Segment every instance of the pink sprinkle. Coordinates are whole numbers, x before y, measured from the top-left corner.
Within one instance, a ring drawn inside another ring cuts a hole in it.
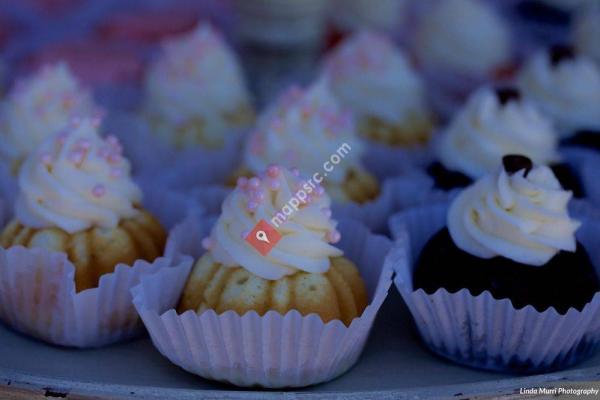
[[[43,164],[47,166],[51,165],[52,159],[52,157],[50,153],[45,152],[40,155],[40,160]]]
[[[63,131],[64,132],[59,133],[56,138],[58,144],[62,146],[63,145],[64,145],[67,139],[69,134],[67,132]]]
[[[280,189],[281,185],[279,181],[275,180],[270,180],[269,185],[270,189],[274,190],[275,191],[279,189]]]
[[[91,141],[88,139],[87,139],[83,138],[85,139],[80,139],[76,144],[76,146],[83,150],[89,150],[91,147]]]
[[[259,190],[260,191],[254,191],[250,194],[250,198],[255,201],[257,202],[261,202],[264,201],[265,197],[265,195],[263,191]]]
[[[317,186],[314,193],[318,196],[322,196],[325,192],[325,189],[321,186]]]
[[[237,180],[237,186],[242,189],[246,187],[248,183],[248,178],[244,177],[239,177]]]
[[[103,159],[107,159],[110,153],[110,150],[106,147],[101,147],[97,152],[98,157],[102,158]]]
[[[93,187],[92,192],[93,196],[99,198],[104,196],[106,192],[106,190],[105,186],[101,184],[98,184]]]
[[[110,172],[110,177],[113,178],[120,178],[122,177],[124,173],[122,168],[112,168]]]
[[[99,117],[93,117],[91,120],[91,124],[93,128],[98,128],[100,126],[101,122],[101,118]]]
[[[202,239],[201,243],[203,248],[206,250],[209,250],[213,248],[215,243],[213,239],[209,237],[205,237],[207,238]]]
[[[248,181],[248,185],[251,189],[255,189],[259,187],[260,185],[260,181],[257,177],[253,177]]]
[[[75,128],[79,127],[81,122],[81,118],[77,117],[73,117],[70,122],[71,126]]]
[[[107,158],[108,162],[112,164],[115,164],[121,161],[121,157],[119,154],[115,153],[110,153]]]
[[[330,218],[332,215],[332,210],[330,208],[326,207],[324,208],[322,208],[321,211],[326,218]]]
[[[242,231],[240,237],[241,235],[241,239],[246,239],[250,232],[246,230],[244,231]]]
[[[335,243],[339,242],[341,238],[341,234],[336,230],[333,230],[328,233],[328,238],[327,238],[330,243]]]
[[[300,176],[300,172],[298,168],[293,168],[289,171],[295,176],[298,177]]]
[[[114,146],[120,145],[119,141],[117,137],[113,135],[109,135],[106,139],[106,141],[109,145]]]
[[[269,165],[267,169],[267,175],[272,178],[275,178],[279,176],[280,172],[280,168],[276,165]]]
[[[69,153],[68,158],[69,161],[75,164],[81,164],[85,155],[86,154],[82,151],[78,149],[73,151]]]
[[[247,204],[247,206],[248,210],[253,211],[258,207],[258,203],[257,202],[253,200],[249,200]]]

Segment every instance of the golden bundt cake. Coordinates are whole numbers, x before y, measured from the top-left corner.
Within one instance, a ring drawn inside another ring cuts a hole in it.
[[[231,309],[241,315],[249,311],[256,311],[260,316],[271,310],[284,314],[291,310],[298,310],[302,315],[317,314],[326,322],[337,319],[349,325],[353,319],[361,315],[368,302],[366,289],[355,265],[349,260],[343,257],[331,258],[331,266],[328,272],[323,274],[301,272],[276,280],[267,280],[255,275],[241,267],[225,267],[214,261],[209,254],[205,254],[195,265],[189,278],[178,308],[180,313],[190,310],[200,313],[210,308],[219,314]]]
[[[15,218],[0,235],[0,246],[7,248],[20,245],[29,248],[40,248],[65,253],[75,267],[75,290],[80,291],[97,286],[101,275],[113,272],[118,263],[131,265],[137,260],[152,261],[163,254],[166,238],[166,234],[157,219],[138,206],[142,203],[142,192],[131,178],[129,162],[122,156],[122,147],[116,138],[111,136],[104,138],[98,134],[99,120],[86,118],[72,122],[66,130],[51,135],[32,153],[26,158],[19,172],[19,194],[15,207]]]
[[[148,119],[153,132],[178,148],[195,147],[199,145],[210,148],[222,147],[228,135],[241,129],[250,128],[254,122],[254,113],[251,100],[238,60],[221,35],[208,24],[200,23],[197,28],[190,32],[170,39],[165,44],[159,57],[149,66],[145,81],[145,93],[144,116]]]
[[[338,202],[347,202],[364,203],[375,198],[379,193],[377,180],[365,170],[362,160],[365,150],[365,143],[359,137],[354,119],[351,113],[341,107],[324,81],[319,81],[304,90],[293,86],[282,94],[279,99],[260,116],[256,128],[249,136],[245,146],[242,167],[228,183],[235,184],[236,177],[254,175],[273,164],[280,164],[290,168],[296,168],[307,177],[319,174],[323,185],[333,199]]]
[[[61,229],[56,227],[37,229],[24,226],[16,219],[11,222],[0,235],[0,246],[6,248],[19,245],[30,248],[44,248],[52,251],[63,252],[67,254],[68,258],[75,266],[75,280],[77,292],[98,286],[100,276],[113,272],[117,264],[122,263],[130,266],[137,260],[144,260],[150,262],[163,254],[166,238],[166,233],[157,220],[151,215],[145,211],[141,211],[132,218],[122,220],[116,228],[108,229],[95,227],[82,231],[70,234]]]
[[[339,320],[348,326],[355,317],[360,317],[368,302],[367,290],[357,268],[352,262],[343,256],[343,251],[333,245],[340,240],[341,234],[336,230],[337,222],[331,219],[331,199],[324,189],[307,192],[303,201],[291,201],[299,187],[304,187],[305,181],[295,173],[279,166],[270,166],[261,177],[243,178],[223,202],[222,212],[209,237],[201,242],[207,251],[196,263],[189,277],[178,308],[179,313],[191,310],[200,313],[206,310],[213,310],[218,314],[231,310],[241,315],[253,310],[261,316],[271,310],[284,314],[295,309],[303,315],[318,314],[324,322]],[[270,223],[264,219],[271,215]]]
[[[357,119],[359,135],[373,141],[392,146],[408,147],[421,146],[428,142],[433,128],[434,119],[426,101],[425,85],[418,73],[414,70],[408,57],[384,35],[366,30],[357,33],[347,38],[329,54],[323,72],[339,102],[351,110]]]

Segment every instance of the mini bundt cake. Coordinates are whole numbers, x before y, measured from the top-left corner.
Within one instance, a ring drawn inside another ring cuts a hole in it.
[[[224,140],[230,132],[248,128],[254,123],[255,115],[241,69],[235,55],[218,33],[209,24],[201,24],[193,31],[168,40],[164,45],[162,55],[150,66],[145,81],[146,100],[143,109],[143,115],[148,120],[153,132],[175,147],[183,149],[200,145],[210,148],[222,147]]]
[[[207,251],[196,263],[186,285],[178,309],[179,313],[194,309],[198,314],[210,309],[220,313],[230,310],[242,315],[250,310],[262,315],[271,310],[284,314],[295,309],[303,315],[318,314],[324,322],[340,320],[348,326],[355,317],[360,317],[368,302],[366,288],[357,268],[351,261],[343,257],[342,251],[331,245],[340,239],[340,233],[335,229],[336,223],[331,217],[329,196],[318,185],[313,191],[298,177],[287,169],[271,165],[263,178],[240,179],[238,185],[223,203],[222,212],[209,237],[202,242]],[[281,238],[272,238],[273,246],[264,257],[250,244],[252,227],[282,213],[285,219],[280,226],[271,226]],[[305,199],[294,213],[285,211],[292,196]]]
[[[31,154],[24,163],[19,176],[20,193],[15,210],[16,217],[0,235],[0,246],[7,248],[19,245],[30,248],[39,247],[54,251],[66,253],[76,269],[75,276],[76,290],[80,291],[97,286],[101,275],[111,273],[119,262],[130,266],[138,259],[151,261],[162,255],[167,235],[160,224],[152,215],[140,208],[141,192],[129,176],[129,162],[121,156],[121,146],[113,136],[103,140],[97,133],[98,120],[84,119],[74,123],[69,129],[46,139],[37,151]]]
[[[249,137],[244,150],[244,158],[238,176],[254,176],[265,170],[270,164],[281,164],[288,168],[298,168],[301,173],[319,179],[329,194],[335,201],[364,203],[377,197],[379,193],[379,182],[363,167],[361,159],[365,151],[364,144],[358,135],[352,114],[340,106],[325,81],[320,80],[305,90],[293,86],[283,93],[277,101],[260,116],[256,128]]]

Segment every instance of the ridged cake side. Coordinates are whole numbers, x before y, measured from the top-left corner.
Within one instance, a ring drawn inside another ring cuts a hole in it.
[[[0,246],[6,248],[19,245],[29,248],[43,248],[54,251],[67,253],[69,259],[75,266],[75,280],[77,292],[90,288],[97,287],[101,276],[113,272],[117,264],[122,263],[132,265],[136,260],[141,259],[151,262],[162,255],[166,240],[166,233],[157,220],[150,214],[142,210],[133,218],[125,219],[114,229],[93,228],[72,234],[58,228],[48,228],[38,229],[25,227],[16,219],[9,224],[0,235]]]
[[[196,263],[188,280],[177,311],[181,313],[191,309],[199,313],[211,308],[220,314],[231,309],[241,315],[249,311],[256,311],[260,316],[271,310],[284,314],[291,310],[296,310],[304,316],[315,312],[326,322],[337,319],[349,325],[354,318],[360,316],[368,303],[366,288],[355,265],[349,260],[343,257],[331,258],[331,267],[327,273],[320,274],[301,272],[276,280],[267,280],[254,275],[241,267],[225,267],[213,261],[209,254],[205,254]]]

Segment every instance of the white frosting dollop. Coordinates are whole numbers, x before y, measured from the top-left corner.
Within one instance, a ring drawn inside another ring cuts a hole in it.
[[[269,223],[278,213],[288,215],[284,208],[305,182],[285,168],[270,166],[263,178],[240,179],[236,188],[225,200],[222,206],[222,212],[211,233],[208,243],[204,243],[215,261],[229,267],[241,266],[252,273],[265,279],[276,280],[299,271],[314,273],[326,273],[330,266],[330,257],[342,256],[343,252],[329,243],[340,240],[340,234],[335,229],[337,223],[331,219],[330,198],[319,186],[310,192],[308,201],[300,204],[299,210],[291,212],[283,224],[276,228],[282,238],[267,255],[263,256],[246,241],[246,237],[259,221],[263,220]]]
[[[434,67],[447,68],[455,71],[481,75],[490,73],[495,69],[510,61],[511,55],[511,48],[509,30],[504,21],[495,13],[493,9],[483,2],[478,0],[443,0],[437,2],[429,12],[423,16],[417,29],[415,41],[415,50],[420,61]]]
[[[401,50],[397,48],[384,36],[368,31],[363,31],[353,36],[340,45],[330,56],[325,69],[325,75],[334,93],[343,105],[351,110],[357,118],[370,117],[374,116],[392,123],[399,123],[407,120],[414,116],[421,117],[428,113],[426,105],[423,83]]]
[[[304,91],[296,87],[290,88],[260,117],[256,128],[251,134],[246,145],[244,157],[245,164],[253,173],[258,174],[271,164],[281,164],[289,168],[296,167],[304,174],[309,175],[323,172],[323,165],[344,146],[344,157],[325,178],[332,183],[342,183],[351,169],[358,168],[365,146],[358,137],[355,124],[351,114],[341,107],[324,81],[319,81]]]
[[[462,192],[454,201],[449,209],[447,222],[449,231],[454,242],[460,249],[475,256],[486,259],[501,256],[523,264],[535,266],[542,266],[552,259],[560,250],[574,252],[576,248],[575,232],[581,224],[569,217],[567,206],[572,196],[571,192],[563,190],[551,169],[545,166],[536,166],[526,176],[525,169],[510,175],[503,169],[483,178]]]
[[[83,89],[65,64],[60,63],[52,66],[45,66],[37,74],[26,80],[18,82],[9,94],[2,107],[0,127],[0,157],[11,163],[20,161],[36,148],[46,137],[66,127],[73,117],[87,117],[100,116],[101,110],[94,102],[90,92]]]
[[[540,51],[532,57],[521,72],[518,81],[523,92],[547,115],[556,123],[559,135],[564,137],[569,136],[579,129],[600,129],[600,69],[593,61],[584,56],[578,56],[573,59],[563,60],[556,65],[552,64],[550,56],[546,51]]]
[[[600,65],[600,2],[596,7],[592,7],[581,12],[574,24],[573,37],[573,41],[578,52],[585,55],[593,60],[598,65]]]
[[[437,145],[438,156],[443,165],[450,170],[458,171],[472,178],[477,179],[493,171],[501,161],[503,156],[510,154],[523,154],[530,158],[537,164],[548,164],[559,160],[557,136],[549,120],[544,116],[526,99],[512,99],[502,105],[493,89],[484,87],[472,94],[467,103],[453,119],[447,129],[443,132]]]
[[[69,233],[73,233],[96,227],[111,229],[117,226],[121,219],[134,217],[138,211],[135,207],[141,203],[142,195],[140,190],[131,179],[129,162],[121,155],[122,149],[117,139],[113,136],[103,139],[97,134],[98,120],[84,119],[74,123],[65,131],[48,137],[24,162],[19,175],[19,186],[20,192],[16,205],[16,217],[23,225],[35,228],[57,227]]]
[[[221,142],[224,134],[234,128],[239,128],[231,114],[245,107],[250,107],[250,99],[241,68],[235,55],[218,32],[208,24],[200,24],[194,31],[163,43],[162,54],[149,68],[145,81],[145,112],[162,123],[155,129],[166,129],[165,136],[171,134],[174,127],[188,126],[192,120],[202,124],[204,133],[209,141],[216,143]]]

